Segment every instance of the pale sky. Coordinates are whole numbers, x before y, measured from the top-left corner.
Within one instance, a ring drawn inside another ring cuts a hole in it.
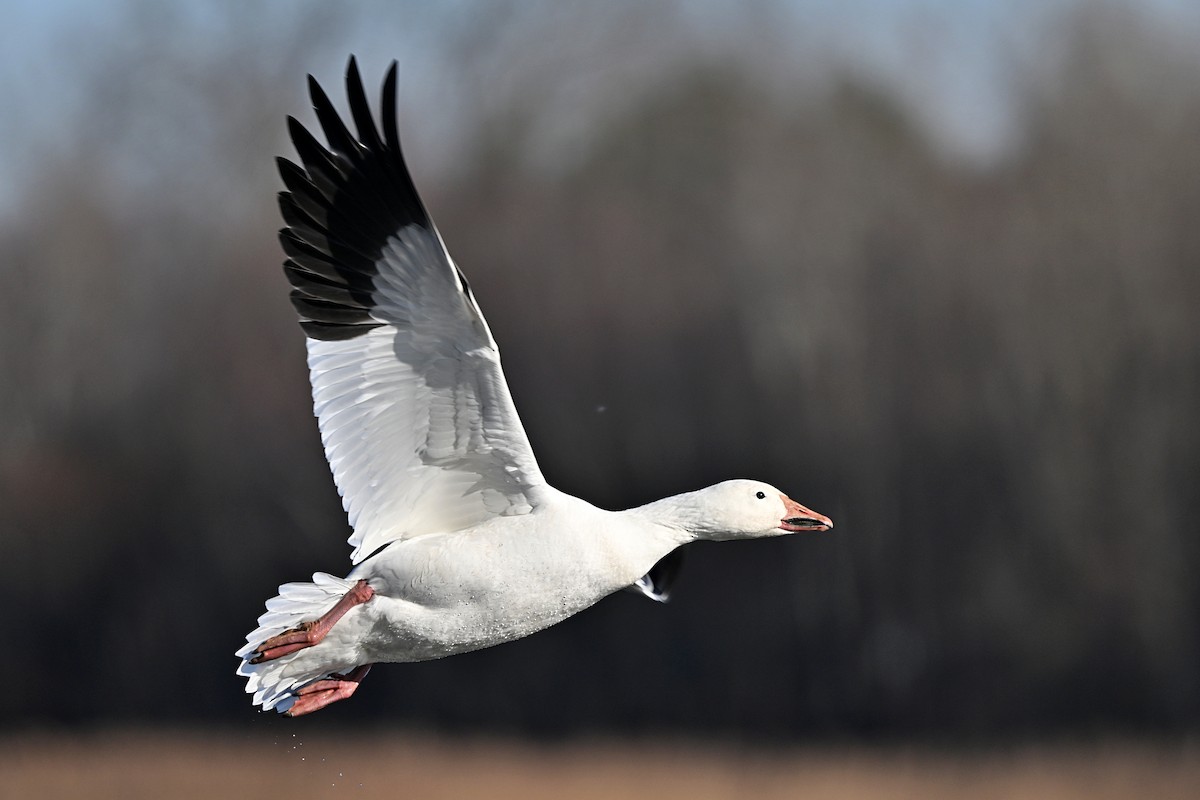
[[[784,0],[757,3],[708,1],[678,4],[693,28],[692,38],[718,47],[745,14],[765,8],[776,21],[773,45],[794,53],[798,63],[787,79],[801,79],[813,61],[856,72],[895,91],[914,111],[932,138],[952,156],[986,163],[1011,142],[1014,125],[1008,93],[1014,65],[1053,57],[1064,9],[1080,3],[1067,0]],[[13,186],[31,147],[49,147],[71,135],[68,122],[84,87],[70,72],[78,62],[66,56],[73,48],[136,48],[123,26],[131,6],[151,15],[163,7],[152,2],[102,3],[80,0],[9,0],[0,37],[0,135],[0,187]],[[481,12],[498,8],[482,0],[460,0],[439,5],[436,13],[421,4],[378,2],[342,6],[356,13],[342,25],[331,26],[323,51],[301,61],[304,69],[329,82],[340,76],[348,52],[358,53],[366,71],[377,72],[393,58],[400,58],[407,74],[439,74],[439,37],[455,35],[455,19],[476,19]],[[1081,0],[1082,4],[1137,8],[1163,36],[1186,43],[1200,41],[1200,4],[1189,0],[1141,0],[1133,5],[1105,0]],[[185,0],[170,7],[188,21],[173,28],[171,45],[201,54],[221,45],[210,22],[219,3]],[[273,33],[302,9],[325,5],[314,0],[263,0],[231,8],[248,8],[244,31],[268,44]],[[402,87],[402,102],[437,102],[436,88]],[[562,27],[573,24],[569,9],[555,22]],[[0,210],[10,201],[0,188]],[[297,75],[297,97],[302,90],[302,76]]]

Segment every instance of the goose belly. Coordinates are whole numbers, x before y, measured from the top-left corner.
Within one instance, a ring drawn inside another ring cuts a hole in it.
[[[364,653],[374,661],[414,661],[438,658],[518,639],[560,622],[634,580],[600,548],[576,542],[570,537],[555,537],[551,546],[534,535],[517,538],[475,535],[470,537],[434,536],[403,542],[356,568],[353,577],[366,577],[376,591],[375,597],[362,607],[361,642]]]

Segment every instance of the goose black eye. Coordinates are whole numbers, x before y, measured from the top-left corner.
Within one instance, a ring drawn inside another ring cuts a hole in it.
[[[759,490],[756,494],[756,498],[759,499],[765,499],[766,496],[764,492],[760,491]]]

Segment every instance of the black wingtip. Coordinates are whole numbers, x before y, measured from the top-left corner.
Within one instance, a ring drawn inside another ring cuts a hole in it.
[[[286,124],[289,135],[294,142],[297,135],[306,135],[307,131],[299,120],[291,114],[286,116]]]
[[[371,114],[364,87],[355,59],[352,55],[347,70],[345,81],[348,99],[352,116],[358,135],[358,139],[369,151],[380,152],[384,149]]]
[[[354,86],[358,86],[361,92],[363,84],[355,56],[351,54],[348,60],[345,72],[345,84],[349,90]]]
[[[382,91],[382,111],[385,145],[395,156],[401,153],[398,129],[397,104],[398,61],[393,60],[386,74]]]
[[[332,103],[318,81],[310,74],[307,78],[309,95],[315,110],[320,110],[323,105],[332,108]]]
[[[314,109],[318,108],[322,100],[328,101],[324,92],[318,81],[312,74],[307,74],[307,85],[309,96],[312,102]]]
[[[380,254],[389,237],[413,224],[434,231],[404,163],[397,123],[399,61],[392,60],[383,82],[382,127],[373,119],[356,57],[351,53],[346,64],[347,101],[357,136],[353,135],[320,84],[311,74],[307,76],[308,89],[325,143],[320,142],[295,116],[287,115],[287,128],[300,159],[277,158],[276,163],[287,190],[279,194],[280,211],[286,226],[280,233],[280,242],[286,256],[284,270],[294,290],[292,300],[307,336],[314,339],[337,340],[354,338],[384,324],[373,316],[374,277],[380,269]],[[469,292],[464,278],[460,278],[464,292]]]
[[[355,161],[363,146],[349,132],[329,97],[317,81],[309,75],[309,91],[313,107],[330,148],[345,157]]]
[[[278,173],[286,181],[288,177],[298,175],[303,176],[302,170],[293,162],[289,159],[283,156],[276,156],[275,161]]]

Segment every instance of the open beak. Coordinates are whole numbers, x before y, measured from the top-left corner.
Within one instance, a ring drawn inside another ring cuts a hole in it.
[[[780,528],[788,532],[811,531],[828,531],[834,527],[833,521],[829,518],[805,507],[786,496],[780,495],[786,507],[786,515],[781,521]]]

